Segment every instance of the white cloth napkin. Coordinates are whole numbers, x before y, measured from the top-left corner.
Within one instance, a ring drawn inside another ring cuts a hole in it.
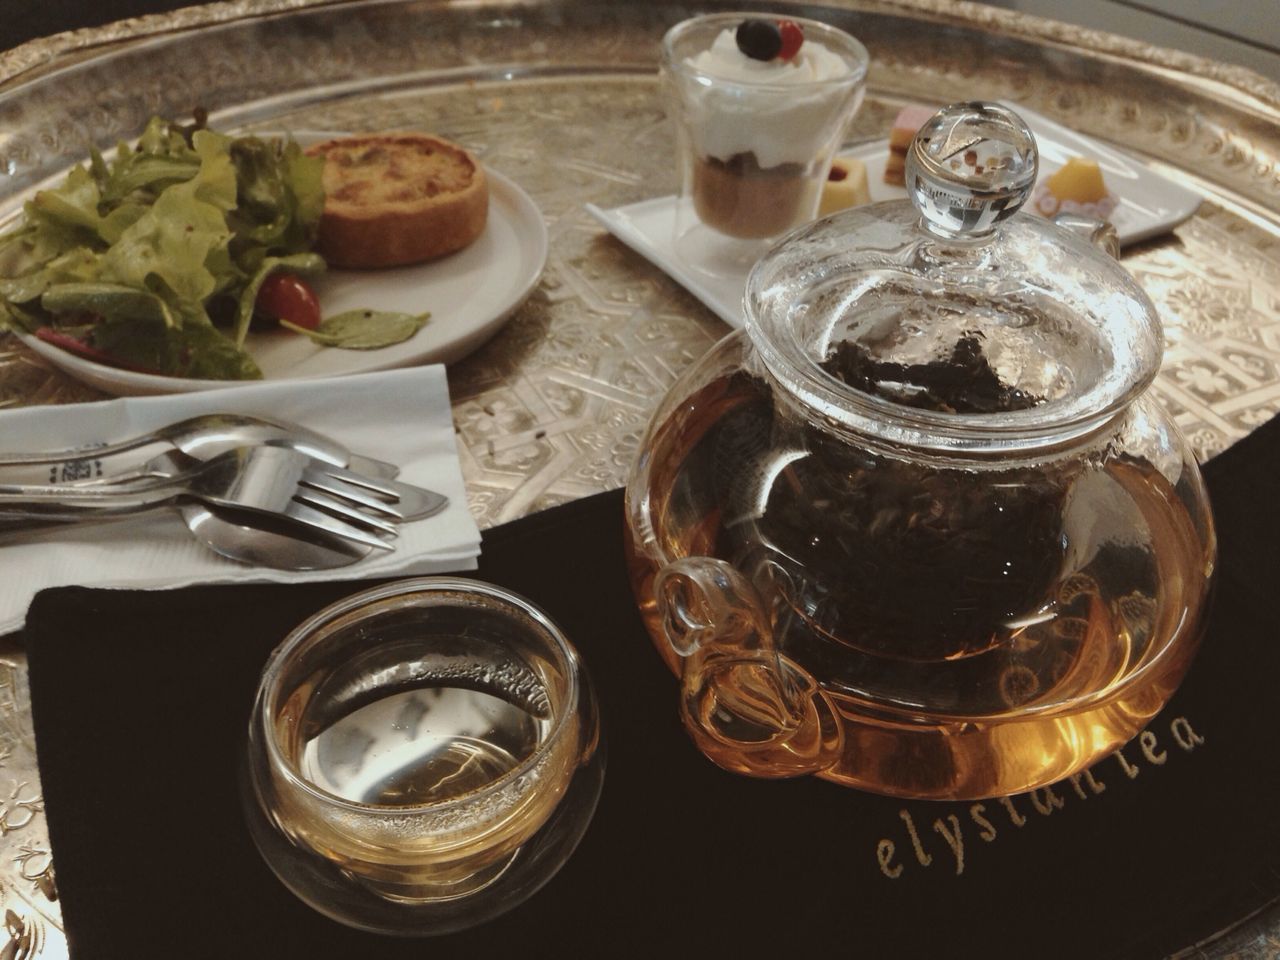
[[[302,425],[328,437],[356,453],[400,465],[400,479],[448,495],[449,506],[434,517],[402,525],[394,552],[376,552],[352,565],[324,571],[294,572],[247,566],[221,558],[195,540],[175,510],[165,510],[124,522],[58,528],[31,542],[0,541],[0,635],[21,627],[34,593],[50,586],[71,585],[117,588],[175,588],[193,584],[272,582],[278,583],[420,575],[475,568],[479,549],[479,528],[470,514],[460,467],[444,367],[437,365],[329,379],[257,384],[196,393],[0,411],[0,451],[27,452],[55,451],[126,439],[197,414],[215,412],[243,413]]]

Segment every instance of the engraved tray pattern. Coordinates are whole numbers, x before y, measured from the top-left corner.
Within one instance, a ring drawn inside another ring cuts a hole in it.
[[[657,37],[694,8],[677,3],[452,3],[435,0],[336,3],[301,0],[233,0],[36,41],[0,56],[0,218],[15,210],[22,194],[83,156],[89,144],[105,145],[138,132],[152,113],[180,116],[202,103],[219,126],[366,130],[418,127],[461,141],[531,194],[545,215],[552,244],[546,272],[534,295],[492,342],[450,370],[450,388],[471,509],[483,527],[622,484],[650,410],[679,373],[727,329],[674,281],[607,235],[584,211],[585,202],[611,207],[674,191],[672,136],[664,118],[655,76]],[[1207,197],[1199,213],[1172,234],[1129,249],[1123,260],[1155,301],[1166,323],[1167,351],[1155,389],[1203,458],[1217,453],[1280,409],[1280,87],[1245,70],[992,8],[935,0],[767,5],[834,20],[861,37],[873,55],[869,94],[852,139],[881,137],[900,103],[981,97],[1014,99],[1088,134],[1121,145]],[[0,957],[66,957],[39,792],[21,650],[8,649],[0,662],[0,888],[8,940]],[[76,402],[101,396],[61,375],[11,338],[0,338],[0,406]],[[1280,958],[1280,910],[1274,909],[1211,944],[1187,948],[1186,957]]]

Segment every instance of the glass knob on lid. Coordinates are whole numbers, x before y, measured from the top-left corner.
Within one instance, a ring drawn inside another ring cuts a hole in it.
[[[905,179],[911,201],[922,214],[926,228],[947,238],[984,236],[1017,211],[1030,196],[1038,173],[1038,153],[1032,132],[1021,118],[1000,104],[977,102],[953,104],[936,113],[918,132],[907,154]]]

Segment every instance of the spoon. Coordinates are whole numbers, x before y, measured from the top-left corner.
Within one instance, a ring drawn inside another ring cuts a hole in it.
[[[38,467],[99,461],[158,443],[166,443],[183,453],[201,460],[206,460],[230,449],[261,445],[286,446],[328,463],[349,468],[371,478],[391,480],[400,470],[393,464],[352,454],[334,440],[295,424],[283,424],[253,416],[236,414],[204,414],[162,427],[140,436],[99,447],[39,453],[0,453],[0,468]]]
[[[262,522],[256,517],[254,526],[238,523],[230,512],[197,503],[183,503],[177,508],[183,520],[193,535],[208,548],[222,557],[245,564],[297,571],[332,569],[350,565],[369,555],[372,547],[336,538],[324,543],[318,539],[301,539],[295,534],[273,531],[269,520]]]

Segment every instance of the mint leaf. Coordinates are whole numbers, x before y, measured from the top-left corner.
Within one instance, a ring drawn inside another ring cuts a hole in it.
[[[415,315],[399,312],[364,310],[353,310],[325,318],[317,330],[310,330],[282,320],[280,325],[309,337],[316,344],[347,349],[369,350],[378,349],[408,340],[428,321],[430,313]]]

